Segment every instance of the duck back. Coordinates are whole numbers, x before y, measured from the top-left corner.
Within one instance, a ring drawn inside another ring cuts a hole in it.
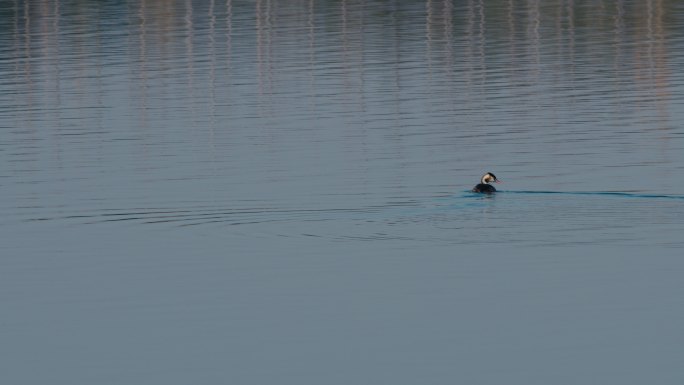
[[[494,186],[488,184],[484,184],[480,183],[475,186],[472,190],[472,192],[477,193],[493,193],[497,191],[494,187]]]

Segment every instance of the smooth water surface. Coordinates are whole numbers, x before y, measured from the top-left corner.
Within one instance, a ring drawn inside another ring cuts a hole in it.
[[[684,8],[675,0],[541,1],[226,1],[107,2],[13,1],[0,3],[0,306],[0,379],[7,384],[384,384],[681,384],[684,380],[684,282],[684,236]],[[469,192],[487,170],[505,181],[491,197]]]

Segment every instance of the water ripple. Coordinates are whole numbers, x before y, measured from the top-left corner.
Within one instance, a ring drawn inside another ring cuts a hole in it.
[[[602,196],[612,196],[630,198],[644,198],[667,199],[684,200],[684,195],[651,194],[625,192],[607,191],[598,191],[594,192],[588,191],[574,191],[570,192],[556,191],[509,191],[501,190],[500,193],[515,194],[534,194],[547,195],[551,194],[560,195],[579,195]]]

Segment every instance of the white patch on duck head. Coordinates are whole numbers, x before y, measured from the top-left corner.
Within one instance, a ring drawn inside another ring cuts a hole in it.
[[[498,181],[495,175],[489,172],[482,176],[481,181],[482,184],[488,184],[491,182],[496,182]]]

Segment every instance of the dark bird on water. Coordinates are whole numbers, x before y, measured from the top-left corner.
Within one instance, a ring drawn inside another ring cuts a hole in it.
[[[472,192],[477,193],[484,193],[489,194],[493,193],[497,191],[494,186],[490,185],[491,182],[497,183],[501,183],[494,174],[488,172],[482,176],[480,183],[475,186],[472,190]]]

